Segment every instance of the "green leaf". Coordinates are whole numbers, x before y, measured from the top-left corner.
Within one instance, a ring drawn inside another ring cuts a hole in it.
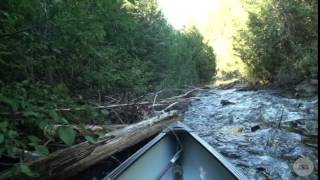
[[[10,105],[10,107],[14,110],[12,111],[17,111],[18,105],[17,101],[11,99],[4,96],[0,95],[0,102],[2,102],[6,104]]]
[[[43,155],[47,156],[49,153],[49,151],[47,147],[42,145],[36,145],[35,148],[36,152],[42,155]]]
[[[96,117],[94,118],[99,117],[99,113],[96,112],[92,112],[92,117]]]
[[[0,124],[0,130],[4,132],[5,132],[8,126],[8,122],[6,121],[2,122]]]
[[[55,110],[50,110],[49,113],[50,116],[53,120],[58,121],[59,121],[59,116]]]
[[[56,48],[52,48],[52,50],[56,53],[61,54],[61,51],[60,50]]]
[[[60,122],[67,124],[69,123],[67,119],[66,121],[66,119],[62,117],[61,119],[60,117]]]
[[[1,145],[4,141],[4,135],[2,134],[0,134],[0,143]]]
[[[22,173],[23,173],[28,176],[34,176],[34,174],[28,166],[22,163],[21,163],[19,167]]]
[[[103,115],[108,116],[110,113],[108,110],[104,109],[100,111]]]
[[[40,140],[42,139],[37,138],[39,137],[33,136],[32,135],[27,137],[29,138],[31,142],[36,144],[42,141]]]
[[[94,143],[93,144],[97,142],[97,139],[96,138],[92,136],[87,135],[83,137],[90,143]]]
[[[127,1],[133,4],[135,4],[135,0],[129,0]]]
[[[28,112],[24,112],[23,115],[27,117],[37,117],[40,115],[38,113],[31,111],[26,111]]]
[[[1,159],[3,152],[4,154],[5,149],[0,147],[0,157]]]
[[[18,152],[17,154],[18,150],[17,147],[13,146],[8,146],[7,148],[6,146],[6,151],[9,157],[16,158],[17,158],[17,156]]]
[[[74,142],[76,136],[76,132],[71,128],[66,126],[60,126],[57,131],[58,131],[59,138],[66,144],[68,145],[72,145]]]
[[[18,132],[13,130],[9,130],[8,135],[10,138],[14,138],[18,136]]]
[[[37,124],[41,129],[43,129],[48,126],[48,122],[47,122],[43,120],[42,121],[38,121]]]

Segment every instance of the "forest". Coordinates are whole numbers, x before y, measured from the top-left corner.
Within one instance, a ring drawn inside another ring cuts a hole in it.
[[[195,26],[189,26],[179,30],[174,28],[167,20],[160,9],[156,0],[93,0],[89,1],[67,0],[1,0],[0,13],[0,159],[14,159],[18,170],[28,176],[37,175],[25,165],[24,150],[37,153],[46,156],[56,150],[49,145],[59,143],[68,146],[85,140],[95,142],[97,135],[87,134],[81,135],[68,125],[76,124],[81,125],[94,121],[106,121],[105,116],[109,114],[108,110],[94,108],[108,101],[105,97],[115,97],[121,99],[121,102],[128,102],[145,94],[159,91],[203,86],[214,82],[217,72],[216,55],[214,50]],[[318,78],[318,0],[241,0],[242,4],[248,15],[248,23],[234,37],[234,51],[246,66],[248,73],[242,77],[247,81],[261,82],[265,84],[276,83],[286,86],[295,85],[301,81]],[[57,130],[58,137],[52,136],[46,130],[57,124],[62,125]],[[85,110],[72,113],[58,110],[67,108],[82,108]]]
[[[280,83],[285,86],[295,84],[306,79],[318,79],[318,0],[312,0],[305,1],[299,0],[283,0],[279,1],[275,0],[258,0],[253,3],[250,1],[244,1],[244,6],[248,13],[248,19],[247,27],[241,30],[235,38],[234,48],[241,59],[247,66],[249,79],[253,79],[274,83]]]

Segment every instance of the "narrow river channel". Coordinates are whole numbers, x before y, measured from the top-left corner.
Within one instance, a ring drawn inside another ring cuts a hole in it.
[[[317,140],[318,134],[318,97],[314,97],[305,99],[291,99],[280,96],[277,92],[270,90],[246,91],[239,91],[235,89],[222,90],[216,89],[212,89],[201,93],[193,99],[191,105],[185,114],[184,123],[191,127],[194,131],[228,159],[228,160],[238,168],[250,179],[257,179],[261,180],[268,179],[317,179],[318,169],[318,144]],[[294,162],[301,157],[307,157],[312,161],[315,166],[313,172],[309,176],[303,177],[299,176],[294,172],[293,167]]]

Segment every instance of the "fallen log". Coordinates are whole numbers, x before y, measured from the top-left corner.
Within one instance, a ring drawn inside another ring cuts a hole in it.
[[[184,98],[188,98],[192,96],[192,94],[196,92],[197,91],[203,90],[199,88],[194,88],[196,89],[193,89],[181,95],[175,96],[165,99],[165,100],[169,101],[167,100],[174,100]]]
[[[119,124],[101,125],[63,125],[57,124],[55,125],[51,125],[47,127],[44,128],[44,134],[48,136],[56,136],[58,128],[62,126],[65,126],[70,127],[77,131],[78,133],[82,135],[100,133],[100,132],[104,133],[112,131],[126,127],[129,124]]]
[[[37,172],[38,176],[37,179],[65,179],[75,175],[89,167],[119,151],[123,150],[155,134],[172,123],[178,121],[181,117],[175,110],[170,112],[161,114],[148,120],[143,121],[109,133],[102,137],[96,144],[90,144],[89,142],[85,142],[60,150],[55,152],[44,158],[28,163],[27,164],[33,171]],[[5,179],[12,178],[12,175],[15,170],[14,168],[0,174],[0,179]]]

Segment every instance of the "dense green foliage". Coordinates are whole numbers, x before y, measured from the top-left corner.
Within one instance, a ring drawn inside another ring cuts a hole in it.
[[[68,97],[53,95],[48,87],[38,84],[31,84],[27,80],[20,83],[14,83],[10,85],[4,86],[1,84],[0,94],[1,110],[2,114],[0,126],[0,145],[0,154],[4,153],[14,157],[17,155],[17,148],[24,149],[28,149],[27,146],[31,146],[41,154],[47,154],[48,150],[44,146],[40,145],[41,141],[38,137],[42,137],[42,134],[38,134],[37,128],[44,129],[50,122],[64,124],[69,122],[59,115],[55,110],[58,106],[70,105],[70,100]],[[17,131],[21,126],[25,129],[19,132]],[[19,113],[13,114],[13,113],[19,111]]]
[[[260,0],[258,1],[245,1],[245,6],[249,16],[247,28],[242,30],[236,39],[235,50],[248,67],[249,75],[256,79],[271,82],[279,82],[287,84],[299,82],[300,80],[312,78],[317,78],[318,72],[318,0]]]
[[[172,85],[178,84],[194,84],[210,80],[214,72],[214,57],[210,48],[202,42],[202,38],[197,31],[177,32],[166,22],[154,1],[139,1],[134,4],[120,1],[104,1],[100,0],[90,1],[55,1],[23,0],[11,1],[1,1],[1,32],[0,58],[1,66],[0,77],[5,82],[18,81],[29,79],[33,81],[42,81],[51,85],[63,85],[69,92],[94,93],[100,91],[108,94],[118,92],[129,92],[140,93],[156,89],[159,84],[166,79],[175,78]],[[173,76],[169,76],[168,72],[174,71],[184,64],[188,66]]]
[[[203,42],[203,38],[195,28],[178,31],[172,28],[163,16],[158,8],[155,0],[130,1],[114,0],[96,0],[88,1],[66,0],[2,0],[0,8],[0,140],[0,156],[21,157],[21,150],[35,151],[46,156],[49,152],[46,144],[57,140],[52,137],[45,135],[44,130],[52,124],[59,124],[63,125],[84,123],[80,119],[95,118],[108,112],[83,112],[79,114],[65,114],[56,110],[60,108],[85,106],[86,102],[78,100],[94,95],[127,94],[137,95],[151,91],[173,87],[179,87],[209,82],[215,73],[215,57],[211,48]],[[63,126],[57,130],[61,142],[70,145],[75,141],[76,135],[72,129]],[[20,169],[31,175],[27,168],[22,165]]]
[[[23,155],[24,150],[35,152],[41,155],[47,155],[51,152],[47,145],[52,142],[63,142],[68,145],[73,144],[76,139],[76,132],[67,125],[72,124],[85,124],[86,122],[80,119],[93,118],[103,120],[107,110],[98,111],[94,111],[82,102],[72,99],[57,88],[53,89],[49,86],[38,83],[32,83],[26,80],[21,82],[16,82],[6,85],[3,83],[0,84],[0,105],[1,109],[0,114],[1,119],[0,124],[0,156],[5,155],[13,158],[17,158],[22,161],[24,160]],[[59,111],[56,109],[77,107],[81,106],[85,110],[78,112],[65,112]],[[59,140],[49,131],[53,129],[52,125],[58,125],[56,124],[62,125],[56,129]],[[96,135],[89,133],[84,134],[84,138],[95,138]],[[22,165],[21,167],[26,168]]]

